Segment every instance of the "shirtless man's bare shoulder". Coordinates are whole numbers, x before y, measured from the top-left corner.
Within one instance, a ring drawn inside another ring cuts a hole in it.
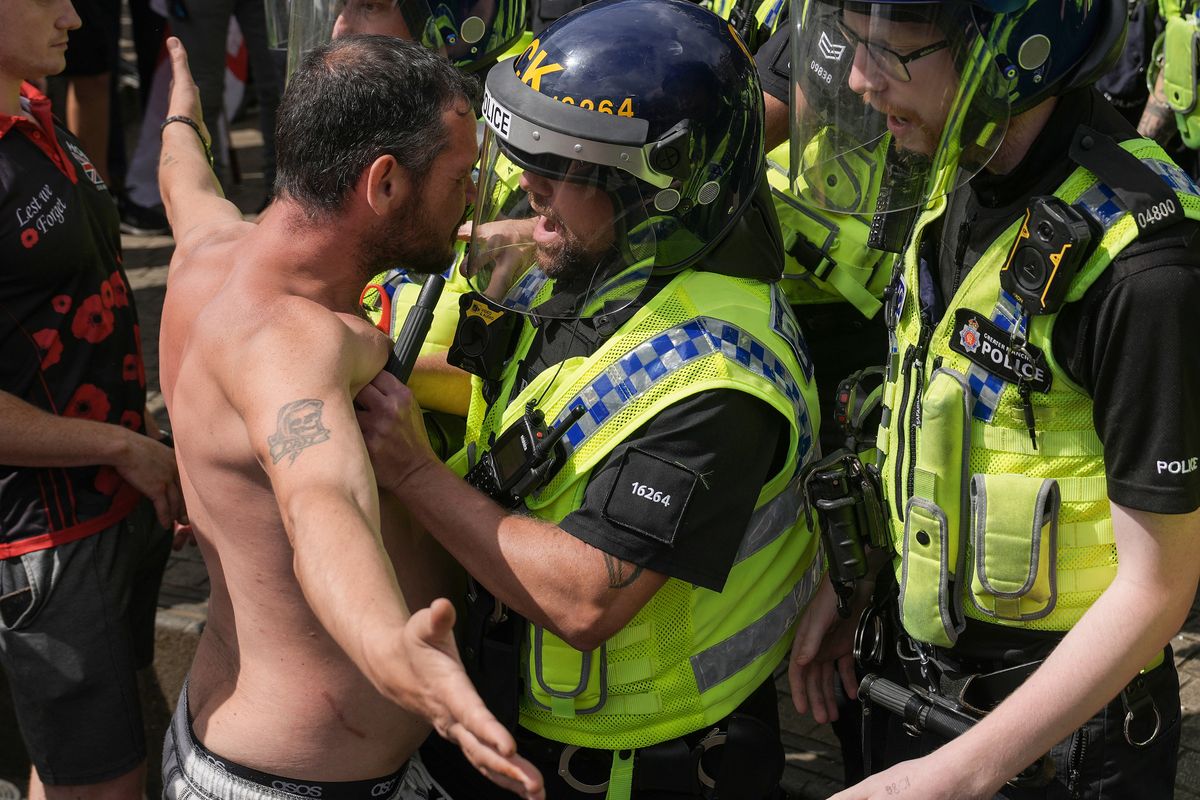
[[[401,203],[423,199],[390,154],[373,159],[338,211],[318,216],[285,195],[255,224],[245,223],[212,181],[193,130],[175,124],[164,131],[163,195],[173,225],[182,233],[170,273],[160,343],[162,385],[174,426],[183,490],[212,584],[209,618],[192,669],[186,698],[197,744],[223,763],[301,782],[373,781],[393,774],[433,727],[462,746],[475,765],[497,782],[532,798],[541,795],[540,776],[518,757],[511,737],[486,710],[463,671],[452,638],[453,609],[444,599],[411,614],[396,576],[434,569],[395,545],[408,539],[382,527],[378,490],[356,414],[354,396],[380,372],[388,355],[388,341],[354,310],[365,276],[363,242],[390,245],[403,238]],[[171,113],[199,115],[181,47],[171,40],[175,77]],[[465,148],[474,126],[449,109],[441,115]],[[467,158],[452,146],[433,160],[430,175]],[[354,48],[383,46],[369,43],[343,47],[342,58],[362,57]],[[449,242],[456,220],[450,218],[437,238]],[[458,211],[460,216],[467,194],[459,187]]]

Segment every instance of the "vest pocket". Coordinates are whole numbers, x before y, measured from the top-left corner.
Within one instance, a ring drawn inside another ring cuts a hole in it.
[[[1058,516],[1062,498],[1057,481],[1012,474],[987,475],[975,474],[971,483],[971,542],[974,568],[971,581],[971,599],[976,609],[986,616],[1009,621],[1032,621],[1048,616],[1054,609],[1057,599],[1056,555]]]
[[[953,646],[963,626],[958,617],[950,567],[950,544],[953,533],[948,530],[946,513],[934,503],[919,497],[914,497],[907,503],[902,552],[902,573],[899,594],[899,605],[903,625],[907,632],[917,640],[945,647]]]
[[[529,625],[533,640],[530,644],[529,659],[530,676],[529,685],[530,698],[533,704],[559,717],[573,717],[579,714],[593,713],[601,709],[607,702],[606,645],[594,651],[584,652],[577,650],[540,626]]]

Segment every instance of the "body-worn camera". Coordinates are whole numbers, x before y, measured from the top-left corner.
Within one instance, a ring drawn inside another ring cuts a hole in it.
[[[805,491],[810,509],[816,513],[819,532],[827,557],[830,580],[837,594],[839,615],[849,617],[851,599],[857,581],[865,577],[868,570],[866,545],[882,546],[886,539],[886,524],[884,520],[878,474],[863,463],[855,453],[843,449],[835,452],[811,467],[804,480]]]
[[[1000,274],[1001,286],[1016,298],[1029,315],[1053,314],[1061,307],[1072,279],[1090,255],[1093,233],[1089,219],[1079,210],[1055,196],[1039,196],[1032,199],[1016,241]]]
[[[460,296],[460,316],[453,341],[447,354],[447,362],[487,381],[496,381],[500,379],[518,321],[519,315],[497,304],[477,292],[469,292]]]
[[[517,508],[526,496],[547,483],[565,459],[565,453],[559,444],[566,432],[585,412],[584,406],[575,406],[555,427],[547,427],[543,412],[531,401],[521,418],[498,436],[493,445],[465,475],[465,481],[506,508]]]

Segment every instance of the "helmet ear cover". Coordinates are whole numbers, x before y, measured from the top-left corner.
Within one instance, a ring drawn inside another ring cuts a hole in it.
[[[691,120],[685,119],[680,121],[660,137],[651,147],[649,155],[649,164],[655,171],[669,175],[677,180],[684,181],[690,176],[691,170],[690,166],[693,138]]]

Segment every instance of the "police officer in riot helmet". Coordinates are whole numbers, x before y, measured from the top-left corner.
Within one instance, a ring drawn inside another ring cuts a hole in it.
[[[1155,143],[1141,138],[1092,86],[1123,45],[1126,0],[1062,3],[1021,0],[954,2],[849,2],[798,0],[792,15],[792,94],[795,188],[815,203],[837,204],[840,188],[817,180],[830,161],[870,152],[881,163],[873,225],[903,224],[907,243],[888,290],[889,362],[878,443],[885,534],[877,545],[891,553],[853,640],[863,702],[872,710],[874,775],[836,798],[1167,797],[1173,792],[1179,735],[1179,687],[1169,643],[1190,610],[1200,569],[1192,538],[1200,521],[1200,476],[1187,459],[1200,450],[1200,424],[1187,399],[1200,390],[1200,358],[1164,333],[1183,329],[1200,295],[1200,189]],[[824,586],[800,625],[803,654],[790,665],[799,708],[831,707],[831,669],[848,665],[853,625],[837,621],[831,589]]]
[[[816,408],[810,361],[777,281],[782,267],[778,228],[763,177],[762,98],[752,59],[724,20],[684,0],[602,0],[562,17],[512,63],[501,63],[488,74],[483,108],[486,127],[468,269],[473,286],[451,357],[476,373],[465,447],[445,468],[430,456],[419,431],[396,426],[412,412],[399,385],[369,399],[363,425],[378,477],[473,577],[463,645],[480,691],[550,778],[552,797],[724,797],[779,798],[783,762],[772,673],[790,644],[791,623],[815,590],[825,561],[799,507],[796,476],[815,455]],[[427,788],[458,799],[495,796],[456,756],[430,739],[422,753]]]

